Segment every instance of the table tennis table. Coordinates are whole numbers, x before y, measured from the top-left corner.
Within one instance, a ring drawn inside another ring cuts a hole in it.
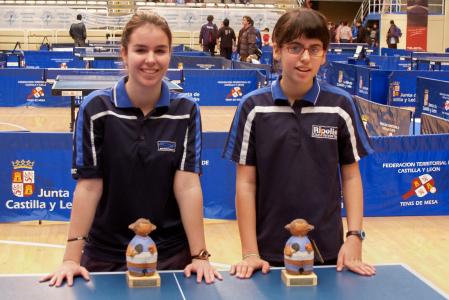
[[[76,101],[76,97],[83,97],[95,90],[103,89],[112,87],[122,76],[110,75],[58,75],[55,80],[52,86],[52,95],[59,96],[71,96],[71,112],[70,131],[73,132],[75,117],[75,108],[80,105]],[[172,81],[166,80],[170,89],[170,90],[182,92],[183,88]]]
[[[377,273],[374,277],[363,277],[346,270],[337,273],[333,266],[317,267],[314,270],[318,277],[318,286],[302,287],[286,287],[281,279],[281,268],[274,268],[266,276],[260,272],[255,273],[251,279],[239,279],[229,275],[226,271],[221,272],[223,280],[208,285],[204,283],[198,284],[194,275],[189,278],[185,277],[181,271],[160,271],[161,286],[156,288],[128,288],[124,272],[104,273],[91,273],[91,281],[87,282],[80,278],[76,278],[73,287],[63,286],[58,288],[49,287],[47,283],[38,283],[40,275],[0,275],[1,300],[22,299],[45,300],[62,299],[66,300],[77,299],[105,299],[109,300],[122,299],[225,299],[237,300],[242,299],[286,299],[343,299],[347,300],[356,299],[382,299],[409,300],[416,299],[423,300],[444,299],[448,296],[427,282],[406,265],[397,264],[393,265],[376,265]]]

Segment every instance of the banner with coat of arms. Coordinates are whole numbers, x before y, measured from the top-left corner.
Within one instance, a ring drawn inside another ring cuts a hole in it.
[[[47,220],[60,221],[69,219],[72,203],[72,193],[75,183],[70,174],[71,166],[71,146],[72,140],[70,134],[30,133],[1,133],[0,154],[0,222],[11,222],[33,220]]]

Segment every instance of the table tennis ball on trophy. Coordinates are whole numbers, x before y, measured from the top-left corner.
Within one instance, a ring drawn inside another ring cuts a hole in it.
[[[126,251],[126,257],[128,272],[132,275],[138,277],[151,276],[155,273],[157,264],[157,254],[158,256],[156,245],[152,239],[148,235],[157,228],[155,225],[151,223],[148,219],[141,218],[129,225],[129,229],[133,230],[136,234],[129,244]]]
[[[295,219],[289,224],[285,226],[285,229],[289,230],[292,236],[288,239],[284,248],[284,262],[287,273],[293,275],[308,275],[313,272],[314,256],[314,250],[311,242],[307,236],[308,232],[314,229],[314,226],[309,224],[308,222],[303,219]]]

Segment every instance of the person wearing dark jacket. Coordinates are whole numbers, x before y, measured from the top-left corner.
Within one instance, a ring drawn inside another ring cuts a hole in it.
[[[357,20],[356,25],[358,28],[356,39],[356,43],[367,43],[368,41],[368,33],[366,29],[361,23],[362,22],[358,21]]]
[[[199,44],[202,45],[204,53],[205,52],[210,52],[211,56],[215,56],[215,49],[218,31],[218,30],[217,26],[213,23],[214,18],[211,14],[207,18],[208,23],[202,25],[200,32],[199,39]]]
[[[72,38],[74,41],[75,47],[82,47],[86,46],[86,42],[85,41],[87,36],[86,32],[86,28],[84,24],[81,20],[82,20],[82,15],[78,13],[77,18],[77,22],[73,23],[70,28],[69,33]]]
[[[220,56],[224,57],[228,59],[231,59],[232,55],[232,50],[236,43],[236,36],[234,31],[233,28],[229,27],[229,19],[225,18],[223,21],[223,27],[220,28],[218,32],[218,39],[220,39]]]
[[[399,43],[399,39],[402,35],[402,33],[400,29],[395,24],[393,20],[391,20],[390,23],[390,27],[387,34],[387,42],[388,48],[392,48],[397,49],[397,44]]]
[[[255,28],[251,25],[252,19],[248,16],[244,16],[242,20],[243,28],[239,31],[238,44],[237,48],[240,55],[240,61],[246,61],[249,56],[256,53],[256,45],[257,33]]]

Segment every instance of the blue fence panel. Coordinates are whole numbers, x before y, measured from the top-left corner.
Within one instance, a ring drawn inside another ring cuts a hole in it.
[[[0,222],[11,222],[33,220],[68,220],[69,218],[75,181],[70,178],[72,134],[26,133],[4,133],[0,134],[0,163],[1,167],[0,172]]]
[[[66,68],[64,67],[73,68],[82,68],[85,66],[84,62],[77,57],[75,57],[72,51],[33,51],[24,51],[25,59],[27,67],[40,68]]]
[[[184,69],[185,80],[182,84],[185,93],[189,94],[196,101],[203,106],[236,106],[244,95],[260,87],[265,82],[266,76],[257,70],[202,70]]]
[[[381,70],[410,70],[411,68],[411,59],[409,58],[393,56],[392,57],[388,56],[379,56],[373,55],[369,57],[369,62],[371,66],[375,65],[379,66]]]
[[[415,113],[416,118],[420,116],[422,111],[429,114],[449,120],[449,80],[445,81],[433,79],[418,77],[417,80],[417,92],[416,96],[417,102]]]
[[[357,81],[356,78],[356,66],[340,62],[331,62],[329,68],[327,72],[327,81],[331,84],[341,88],[354,95],[356,90],[355,85]]]
[[[375,150],[374,154],[364,158],[360,162],[360,167],[363,180],[365,216],[411,216],[444,215],[449,214],[449,169],[449,151],[449,135],[410,136],[404,137],[374,137],[370,139]]]
[[[424,77],[445,80],[449,80],[449,72],[445,71],[392,71],[389,80],[389,89],[388,104],[394,106],[416,107],[416,83],[417,77]]]
[[[203,176],[201,176],[201,181],[204,197],[204,213],[207,218],[235,219],[235,163],[229,160],[226,160],[221,157],[227,135],[227,133],[221,132],[208,133],[203,133],[203,149],[202,154]]]
[[[384,56],[406,56],[410,57],[411,56],[413,51],[409,50],[401,49],[385,48],[382,48],[381,51],[381,55]]]
[[[269,65],[272,66],[273,62],[273,48],[270,46],[262,46],[262,54],[260,58],[260,62],[263,64]]]
[[[364,188],[365,216],[449,215],[449,165],[449,134],[399,137],[376,137],[370,138],[376,153],[360,160],[360,166]],[[72,135],[67,133],[60,134],[28,133],[0,133],[0,222],[11,222],[33,220],[68,220],[75,182],[70,176]],[[235,163],[220,158],[227,133],[204,133],[203,156],[202,162],[204,174],[201,179],[204,193],[204,204],[205,216],[210,218],[235,219],[234,199],[235,191]]]
[[[46,88],[47,84],[44,77],[45,69],[7,68],[5,69],[0,69],[0,106],[4,107],[27,106],[60,106],[59,99],[53,98]]]

